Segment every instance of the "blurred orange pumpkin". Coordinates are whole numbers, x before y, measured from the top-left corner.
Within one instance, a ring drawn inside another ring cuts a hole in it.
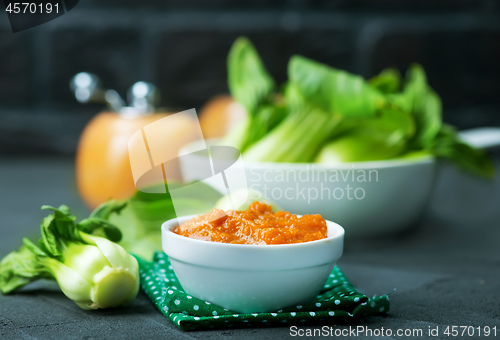
[[[114,112],[102,112],[91,120],[82,133],[77,150],[76,163],[76,178],[79,193],[88,207],[92,209],[111,198],[122,199],[130,197],[136,190],[131,171],[128,152],[128,141],[131,135],[146,125],[166,116],[169,113],[159,113],[140,115],[129,118]]]
[[[92,209],[111,198],[122,199],[132,196],[136,190],[131,170],[128,151],[128,140],[136,131],[157,120],[166,117],[170,113],[161,113],[133,115],[125,115],[118,113],[105,111],[95,116],[85,128],[80,138],[76,158],[76,178],[78,190],[85,204]],[[246,114],[245,110],[228,95],[219,95],[208,101],[200,111],[200,125],[205,138],[215,138],[224,136],[227,132],[245,118]],[[184,121],[167,133],[171,135],[172,145],[175,149],[194,139],[190,126]],[[173,179],[181,180],[180,170],[173,172]],[[179,150],[170,150],[175,153]]]
[[[230,95],[218,95],[209,100],[202,108],[199,115],[199,119],[202,131],[205,138],[217,138],[222,137],[231,129],[246,117],[246,111],[239,103],[235,102]]]

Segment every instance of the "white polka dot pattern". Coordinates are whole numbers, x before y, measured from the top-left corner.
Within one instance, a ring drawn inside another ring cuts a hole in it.
[[[192,330],[239,327],[268,326],[286,326],[287,322],[291,324],[323,321],[333,323],[343,319],[355,318],[367,315],[380,315],[389,312],[389,299],[388,295],[370,298],[356,291],[340,270],[336,266],[325,283],[324,288],[316,298],[311,302],[286,308],[270,313],[253,313],[249,314],[237,313],[187,294],[183,290],[174,273],[167,256],[162,253],[156,253],[153,262],[147,262],[139,258],[141,287],[158,309],[177,326],[184,330]]]

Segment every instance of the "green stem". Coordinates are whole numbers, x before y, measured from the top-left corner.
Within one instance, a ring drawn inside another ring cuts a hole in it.
[[[311,161],[317,152],[320,146],[332,133],[339,122],[339,120],[325,113],[316,111],[311,111],[306,114],[290,116],[270,133],[247,150],[243,156],[245,161],[266,162],[307,162]]]
[[[250,126],[251,126],[251,121],[250,117],[248,117],[240,123],[231,130],[222,140],[220,144],[222,145],[235,147],[242,152],[246,143],[248,138],[247,134]]]

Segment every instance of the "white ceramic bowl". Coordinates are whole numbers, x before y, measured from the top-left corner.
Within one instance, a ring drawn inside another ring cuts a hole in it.
[[[253,200],[266,199],[274,202],[284,210],[297,214],[320,214],[323,218],[336,221],[346,229],[349,238],[366,238],[393,233],[406,228],[416,221],[423,211],[432,192],[436,171],[436,160],[432,156],[424,155],[417,158],[336,164],[292,163],[261,163],[244,161],[231,166],[241,168],[247,181],[232,181],[231,191],[247,188],[259,191],[263,197],[254,197]],[[180,158],[181,170],[185,181],[194,181],[204,179],[205,174],[203,170],[204,156],[190,152],[198,147],[198,141],[185,146],[181,151],[184,156]],[[211,181],[210,185],[224,195],[227,191],[223,182]],[[208,141],[209,145],[216,145],[217,141]],[[233,162],[227,161],[228,166]]]
[[[164,252],[168,255],[174,271],[186,293],[236,312],[244,313],[255,312],[269,312],[310,301],[319,293],[337,261],[341,256],[343,251],[344,229],[336,223],[327,221],[328,235],[326,239],[296,244],[274,245],[252,245],[230,244],[198,240],[178,235],[171,230],[190,219],[195,215],[167,221],[162,226],[162,245]]]
[[[437,165],[436,160],[430,156],[422,156],[415,159],[407,159],[339,164],[334,165],[322,164],[286,163],[245,163],[248,187],[260,191],[266,199],[274,201],[284,210],[299,214],[319,214],[326,219],[337,221],[346,229],[348,238],[367,238],[379,235],[386,235],[405,229],[418,220],[425,208],[433,189]]]

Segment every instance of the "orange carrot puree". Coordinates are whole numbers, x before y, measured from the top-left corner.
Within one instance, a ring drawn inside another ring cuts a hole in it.
[[[319,215],[304,215],[300,217],[288,212],[280,211],[273,213],[271,207],[261,202],[253,202],[247,211],[234,211],[230,210],[226,212],[215,208],[210,212],[196,217],[176,228],[174,232],[180,235],[196,239],[217,242],[239,244],[285,244],[300,243],[327,238],[327,228],[326,221]]]

